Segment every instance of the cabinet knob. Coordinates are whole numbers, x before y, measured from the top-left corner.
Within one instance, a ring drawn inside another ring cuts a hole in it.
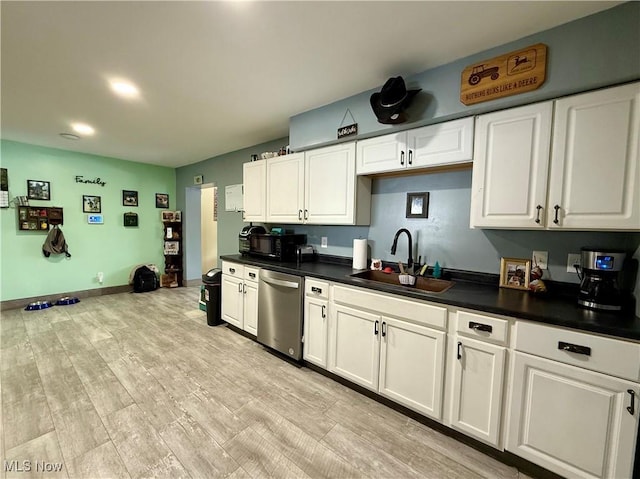
[[[302,209],[300,209],[298,214],[298,218],[301,222],[302,218]]]
[[[411,165],[412,165],[412,151],[413,150],[409,149],[408,154],[408,164]]]
[[[374,335],[378,335],[379,331],[379,322],[377,319],[374,324]]]
[[[537,205],[536,208],[537,212],[536,213],[536,217],[535,221],[538,225],[541,222],[540,217],[540,212],[542,208],[542,206],[541,205]]]
[[[401,151],[400,160],[401,165],[404,166],[404,160],[405,152],[403,151]]]
[[[462,351],[462,342],[459,341],[457,344],[457,359],[460,360],[461,360],[462,356],[461,349]]]
[[[386,322],[383,321],[382,323],[381,336],[384,337],[386,336]]]
[[[324,305],[322,305],[321,314],[323,319],[327,318],[326,317],[326,306]]]

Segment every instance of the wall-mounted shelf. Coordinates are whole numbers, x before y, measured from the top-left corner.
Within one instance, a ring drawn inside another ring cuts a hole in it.
[[[59,207],[18,206],[18,230],[27,231],[48,231],[51,225],[63,225],[63,209]]]

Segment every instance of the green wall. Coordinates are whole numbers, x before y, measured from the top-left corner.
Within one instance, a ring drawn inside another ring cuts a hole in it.
[[[51,185],[51,201],[30,200],[30,205],[64,207],[64,232],[72,257],[68,259],[61,255],[45,258],[40,250],[46,237],[46,232],[18,231],[16,208],[12,201],[8,209],[0,209],[0,301],[42,296],[114,286],[126,285],[132,266],[143,263],[153,263],[163,269],[162,227],[159,209],[155,209],[155,193],[168,193],[170,197],[170,209],[176,209],[175,169],[3,140],[0,144],[1,166],[8,169],[10,199],[26,194],[27,179],[49,181]],[[91,225],[87,224],[87,214],[82,212],[82,195],[101,196],[104,225]],[[122,205],[122,189],[138,191],[138,207],[126,207]],[[139,227],[127,228],[123,227],[123,214],[126,210],[139,214]],[[77,174],[89,179],[100,178],[106,185],[76,183]],[[104,272],[104,281],[102,285],[95,279],[98,272]]]

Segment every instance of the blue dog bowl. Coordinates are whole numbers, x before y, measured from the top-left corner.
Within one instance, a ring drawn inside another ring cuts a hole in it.
[[[49,308],[53,306],[51,302],[49,301],[39,301],[31,303],[24,309],[28,311],[40,310]]]
[[[66,305],[70,305],[78,303],[80,300],[76,297],[62,297],[56,301],[56,305],[59,306]]]

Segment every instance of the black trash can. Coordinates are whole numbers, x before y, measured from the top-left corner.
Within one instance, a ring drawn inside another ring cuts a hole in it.
[[[206,305],[207,319],[208,326],[215,326],[223,323],[221,316],[221,293],[222,269],[213,268],[201,277],[204,284],[204,300]]]

